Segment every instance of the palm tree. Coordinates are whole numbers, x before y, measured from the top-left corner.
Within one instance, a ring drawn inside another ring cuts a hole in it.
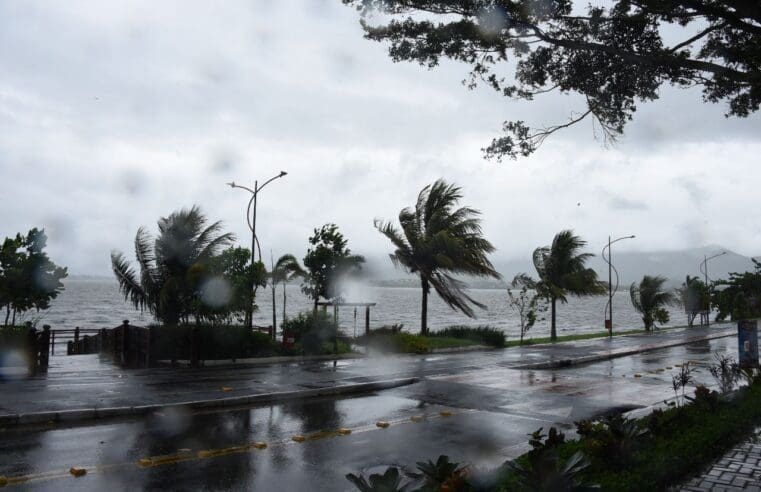
[[[586,267],[587,260],[595,255],[588,253],[579,253],[587,243],[570,230],[564,230],[557,234],[554,238],[551,246],[547,246],[536,249],[533,254],[533,262],[540,280],[537,285],[537,290],[551,303],[551,341],[557,340],[556,328],[556,301],[567,303],[567,295],[573,295],[578,297],[601,294],[605,291],[604,284],[597,279],[597,274],[591,269]]]
[[[230,244],[235,239],[231,233],[220,234],[223,224],[219,221],[207,226],[207,220],[198,207],[194,206],[190,209],[184,209],[158,220],[159,235],[155,238],[148,233],[145,227],[138,228],[135,240],[135,253],[140,271],[139,275],[121,252],[113,251],[111,255],[112,269],[118,280],[120,291],[136,308],[147,309],[159,320],[166,324],[187,323],[190,315],[195,311],[193,305],[197,297],[198,284],[208,262],[221,248]]]
[[[278,283],[283,283],[283,316],[282,320],[286,321],[286,283],[298,277],[303,277],[305,273],[294,256],[290,254],[285,254],[278,259],[273,265],[270,274],[270,282],[272,290],[273,326],[273,339],[275,336],[277,326],[276,315],[276,301],[275,294]]]
[[[443,300],[453,309],[459,310],[470,317],[475,317],[472,305],[485,309],[484,305],[471,298],[465,293],[466,284],[454,278],[453,274],[500,278],[486,255],[495,250],[491,243],[483,238],[478,211],[467,207],[455,208],[462,197],[460,188],[439,179],[432,185],[426,186],[419,194],[415,208],[405,208],[399,213],[400,231],[393,225],[376,219],[375,227],[391,241],[397,250],[389,256],[396,266],[401,266],[409,272],[419,276],[422,290],[421,334],[427,334],[427,310],[428,296],[431,285]]]
[[[669,322],[669,313],[664,307],[678,303],[678,299],[674,292],[666,291],[662,288],[668,279],[661,276],[653,276],[645,275],[640,282],[638,286],[636,282],[631,284],[630,289],[630,297],[635,310],[641,314],[646,330],[651,330],[656,322],[663,324]]]
[[[698,314],[709,310],[710,299],[709,290],[701,279],[697,276],[693,277],[687,275],[685,281],[678,290],[679,298],[679,302],[683,305],[687,318],[689,327],[693,327],[694,320]]]

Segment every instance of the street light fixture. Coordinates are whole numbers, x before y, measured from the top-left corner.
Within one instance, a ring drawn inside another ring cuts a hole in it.
[[[631,239],[635,238],[635,235],[631,235],[618,238],[612,241],[610,235],[609,237],[608,244],[604,247],[601,254],[604,260],[608,263],[609,269],[609,299],[606,307],[609,315],[609,336],[612,337],[613,331],[613,294],[617,291],[619,278],[617,270],[616,271],[616,285],[614,290],[612,283],[612,273],[615,269],[612,265],[611,254],[611,245],[616,242],[627,239]],[[606,249],[608,251],[607,258],[605,253]]]
[[[251,263],[252,267],[252,274],[249,284],[249,290],[253,293],[254,287],[253,268],[257,249],[259,253],[259,261],[261,261],[261,250],[256,233],[256,220],[258,192],[262,190],[265,186],[276,179],[286,176],[288,172],[282,171],[277,175],[264,182],[261,187],[256,180],[253,189],[245,186],[239,185],[234,182],[226,183],[232,188],[239,188],[247,191],[252,195],[247,206],[246,217],[248,226],[252,233]],[[247,309],[246,315],[248,327],[253,328],[253,298]],[[253,214],[252,211],[252,204],[253,206]]]
[[[700,265],[700,270],[704,275],[704,282],[707,289],[709,280],[707,268],[707,262],[710,260],[718,257],[727,254],[726,250],[716,254],[709,257],[704,256],[704,260]],[[701,323],[705,322],[708,327],[710,324],[710,306],[709,310],[705,316],[705,319],[703,319],[703,314],[701,314]]]

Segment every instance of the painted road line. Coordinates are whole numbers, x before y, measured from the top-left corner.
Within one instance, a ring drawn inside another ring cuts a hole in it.
[[[131,467],[146,468],[164,466],[183,462],[217,458],[229,455],[236,454],[280,446],[293,445],[299,443],[368,432],[383,430],[375,424],[371,424],[352,428],[344,428],[328,431],[319,431],[305,435],[299,435],[273,442],[269,444],[260,441],[222,448],[201,450],[194,453],[188,450],[173,454],[142,458],[135,462],[131,462],[77,467],[77,469],[85,469],[89,473],[100,473],[114,469]],[[14,477],[6,477],[7,486],[58,479],[75,478],[70,470],[55,470],[47,472]],[[441,411],[437,413],[417,415],[407,418],[394,419],[383,421],[391,426],[408,423],[418,423],[424,421],[432,421],[449,416],[470,414],[479,411],[474,409],[465,409],[456,411]],[[304,441],[295,441],[294,437],[302,437]]]

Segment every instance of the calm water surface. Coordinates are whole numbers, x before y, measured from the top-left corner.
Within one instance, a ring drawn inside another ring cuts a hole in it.
[[[126,318],[134,325],[144,325],[153,321],[148,313],[141,313],[125,302],[119,291],[115,280],[107,278],[89,279],[76,278],[65,280],[66,289],[52,304],[50,310],[42,315],[42,322],[57,328],[71,328],[78,326],[85,328],[114,327]],[[477,319],[472,319],[452,310],[433,293],[429,298],[429,325],[433,331],[454,324],[474,325],[487,324],[502,329],[511,338],[519,336],[519,323],[517,315],[508,305],[506,291],[499,289],[470,289],[470,295],[487,306],[487,310],[477,310]],[[377,302],[371,310],[371,327],[401,323],[406,330],[415,331],[419,330],[421,292],[418,288],[354,286],[347,291],[346,300],[356,302]],[[577,299],[571,298],[568,304],[558,304],[558,330],[564,334],[600,331],[603,327],[604,312],[607,296]],[[614,295],[614,316],[617,329],[641,328],[641,319],[632,307],[628,291]],[[311,309],[311,302],[301,293],[298,284],[287,285],[287,313],[289,317]],[[259,325],[272,325],[272,295],[269,289],[260,290],[256,298],[259,309],[254,322]],[[346,307],[339,312],[340,325],[349,334],[353,334],[355,326],[355,309]],[[678,308],[671,308],[671,325],[686,325],[685,314]],[[541,321],[535,326],[530,334],[544,337],[549,331],[548,321]],[[356,329],[359,334],[364,328],[364,313],[361,307],[356,314]],[[277,314],[279,323],[282,316],[282,286],[277,286]]]

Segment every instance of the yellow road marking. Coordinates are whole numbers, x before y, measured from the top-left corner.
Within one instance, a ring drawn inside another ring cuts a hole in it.
[[[237,453],[249,452],[253,449],[261,450],[267,448],[269,444],[259,441],[255,441],[246,444],[217,449],[201,450],[195,453],[185,449],[178,453],[144,458],[135,461],[102,465],[95,465],[88,467],[73,467],[68,470],[55,470],[27,475],[11,477],[0,477],[6,479],[6,486],[65,478],[72,478],[86,474],[100,473],[117,468],[125,468],[133,466],[140,468],[145,468],[161,466],[196,460],[214,458]],[[297,436],[304,439],[298,442],[312,441],[327,438],[380,430],[382,428],[375,425],[367,425],[350,429],[342,428],[336,430],[315,432],[306,436],[298,435],[270,443],[270,446],[282,446],[293,444]],[[435,414],[414,416],[381,422],[391,425],[420,422],[424,420],[429,421],[453,415],[473,413],[475,409],[469,409],[456,412],[442,411]],[[79,475],[75,475],[73,470],[85,471]],[[0,479],[0,487],[4,486]]]

